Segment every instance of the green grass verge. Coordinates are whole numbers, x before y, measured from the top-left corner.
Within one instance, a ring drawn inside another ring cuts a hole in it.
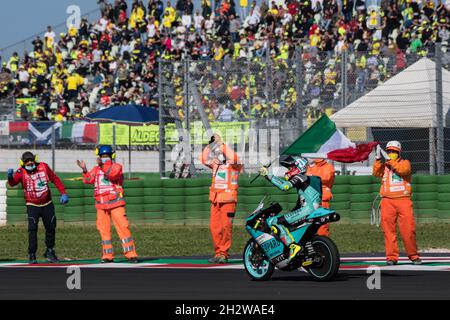
[[[131,230],[136,242],[138,254],[142,256],[178,256],[211,255],[213,251],[208,227],[186,226],[132,226]],[[65,226],[57,227],[57,253],[61,258],[76,259],[97,259],[101,253],[100,240],[98,233],[94,226]],[[383,232],[378,228],[364,224],[338,224],[331,226],[332,238],[336,242],[341,253],[357,253],[384,252]],[[9,259],[20,260],[27,258],[27,229],[23,226],[9,226],[0,229],[0,261]],[[435,248],[450,248],[450,224],[432,223],[434,224],[418,224],[417,229],[418,244],[420,249]],[[232,254],[241,254],[244,246],[249,237],[243,227],[234,227]],[[45,251],[43,226],[41,224],[39,232],[39,259]],[[113,234],[115,253],[119,259],[121,255],[121,245],[113,229]],[[400,239],[401,252],[403,247]]]

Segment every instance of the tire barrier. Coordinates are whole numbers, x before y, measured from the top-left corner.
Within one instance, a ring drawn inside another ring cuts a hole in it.
[[[143,175],[139,178],[124,181],[127,216],[132,224],[209,225],[210,206],[209,197],[210,176],[184,180],[161,180],[157,175]],[[333,198],[329,205],[341,215],[341,221],[349,223],[369,223],[372,205],[378,194],[381,180],[370,176],[337,176],[333,190]],[[414,210],[417,222],[450,222],[450,175],[442,176],[427,176],[415,175],[413,179],[413,196]],[[80,179],[63,179],[70,199],[69,204],[64,206],[59,203],[59,192],[51,184],[51,190],[55,206],[58,223],[79,224],[96,224],[96,212],[92,186],[84,185]],[[245,219],[257,206],[264,196],[269,196],[266,202],[277,201],[283,208],[283,212],[288,212],[296,205],[297,197],[295,191],[283,192],[274,187],[264,179],[257,179],[254,184],[249,184],[254,176],[241,175],[239,179],[240,184],[235,222],[242,225]],[[0,225],[7,225],[23,224],[27,223],[25,203],[22,189],[18,187],[12,188],[7,187],[6,181],[0,181]]]

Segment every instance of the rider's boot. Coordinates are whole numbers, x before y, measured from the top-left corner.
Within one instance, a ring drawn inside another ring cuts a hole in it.
[[[301,252],[303,248],[299,245],[295,243],[293,243],[289,246],[290,250],[289,261],[291,261]]]

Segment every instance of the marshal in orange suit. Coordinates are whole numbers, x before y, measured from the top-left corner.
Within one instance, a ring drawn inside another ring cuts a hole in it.
[[[412,189],[411,188],[411,166],[409,161],[400,157],[401,149],[401,144],[397,141],[392,141],[387,144],[386,150],[388,159],[383,163],[381,153],[381,149],[378,145],[376,160],[373,166],[373,175],[382,178],[380,194],[382,198],[381,203],[381,225],[384,232],[387,265],[394,265],[398,263],[399,253],[397,239],[397,220],[408,258],[415,264],[421,264],[421,260],[418,254],[416,239],[416,227],[413,212],[413,204],[411,200]]]
[[[138,263],[137,254],[135,248],[135,244],[131,234],[125,208],[126,203],[124,198],[122,165],[114,162],[115,156],[115,152],[111,146],[101,146],[97,151],[97,165],[89,173],[84,161],[77,161],[78,166],[83,170],[83,182],[86,184],[94,184],[94,192],[95,204],[97,211],[97,228],[101,236],[103,252],[102,259],[102,263],[112,263],[114,258],[111,231],[111,219],[120,238],[125,256],[130,263]]]
[[[211,263],[228,263],[229,251],[232,241],[232,234],[233,220],[235,216],[238,192],[238,176],[242,170],[242,166],[236,153],[226,145],[218,134],[214,134],[209,144],[203,151],[200,157],[201,162],[212,170],[212,183],[210,189],[210,195],[209,199],[211,203],[210,220],[210,228],[215,252],[215,256],[208,261]]]
[[[334,183],[335,177],[335,169],[333,165],[329,163],[324,159],[314,159],[309,163],[307,170],[307,176],[317,176],[321,178],[322,184],[322,207],[330,209],[330,202],[332,199],[332,188]],[[317,234],[321,236],[330,236],[329,224],[325,224],[319,228]]]

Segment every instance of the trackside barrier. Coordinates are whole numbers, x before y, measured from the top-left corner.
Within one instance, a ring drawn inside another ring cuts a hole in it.
[[[161,179],[156,174],[141,174],[139,178],[124,181],[125,196],[127,204],[127,214],[132,224],[209,225],[209,187],[212,179],[207,175],[194,179],[183,180]],[[371,209],[380,187],[381,180],[371,176],[336,176],[331,207],[341,214],[341,223],[369,223]],[[450,222],[450,175],[438,176],[427,176],[415,175],[412,181],[414,210],[417,222]],[[84,185],[80,179],[73,175],[68,179],[66,174],[63,180],[70,198],[69,204],[65,206],[59,204],[59,193],[52,184],[51,189],[58,220],[65,224],[94,225],[96,220],[92,186]],[[287,193],[278,190],[263,178],[249,184],[253,176],[240,175],[239,197],[235,222],[238,225],[243,223],[248,214],[254,210],[264,195],[268,195],[272,201],[278,201],[286,212],[296,205],[297,196],[294,191]],[[10,225],[27,223],[25,203],[22,189],[18,187],[10,188],[6,186],[6,181],[0,181],[0,225]]]
[[[6,225],[7,217],[6,203],[7,197],[6,192],[7,194],[6,182],[8,182],[4,180],[0,180],[0,226],[4,226]]]

